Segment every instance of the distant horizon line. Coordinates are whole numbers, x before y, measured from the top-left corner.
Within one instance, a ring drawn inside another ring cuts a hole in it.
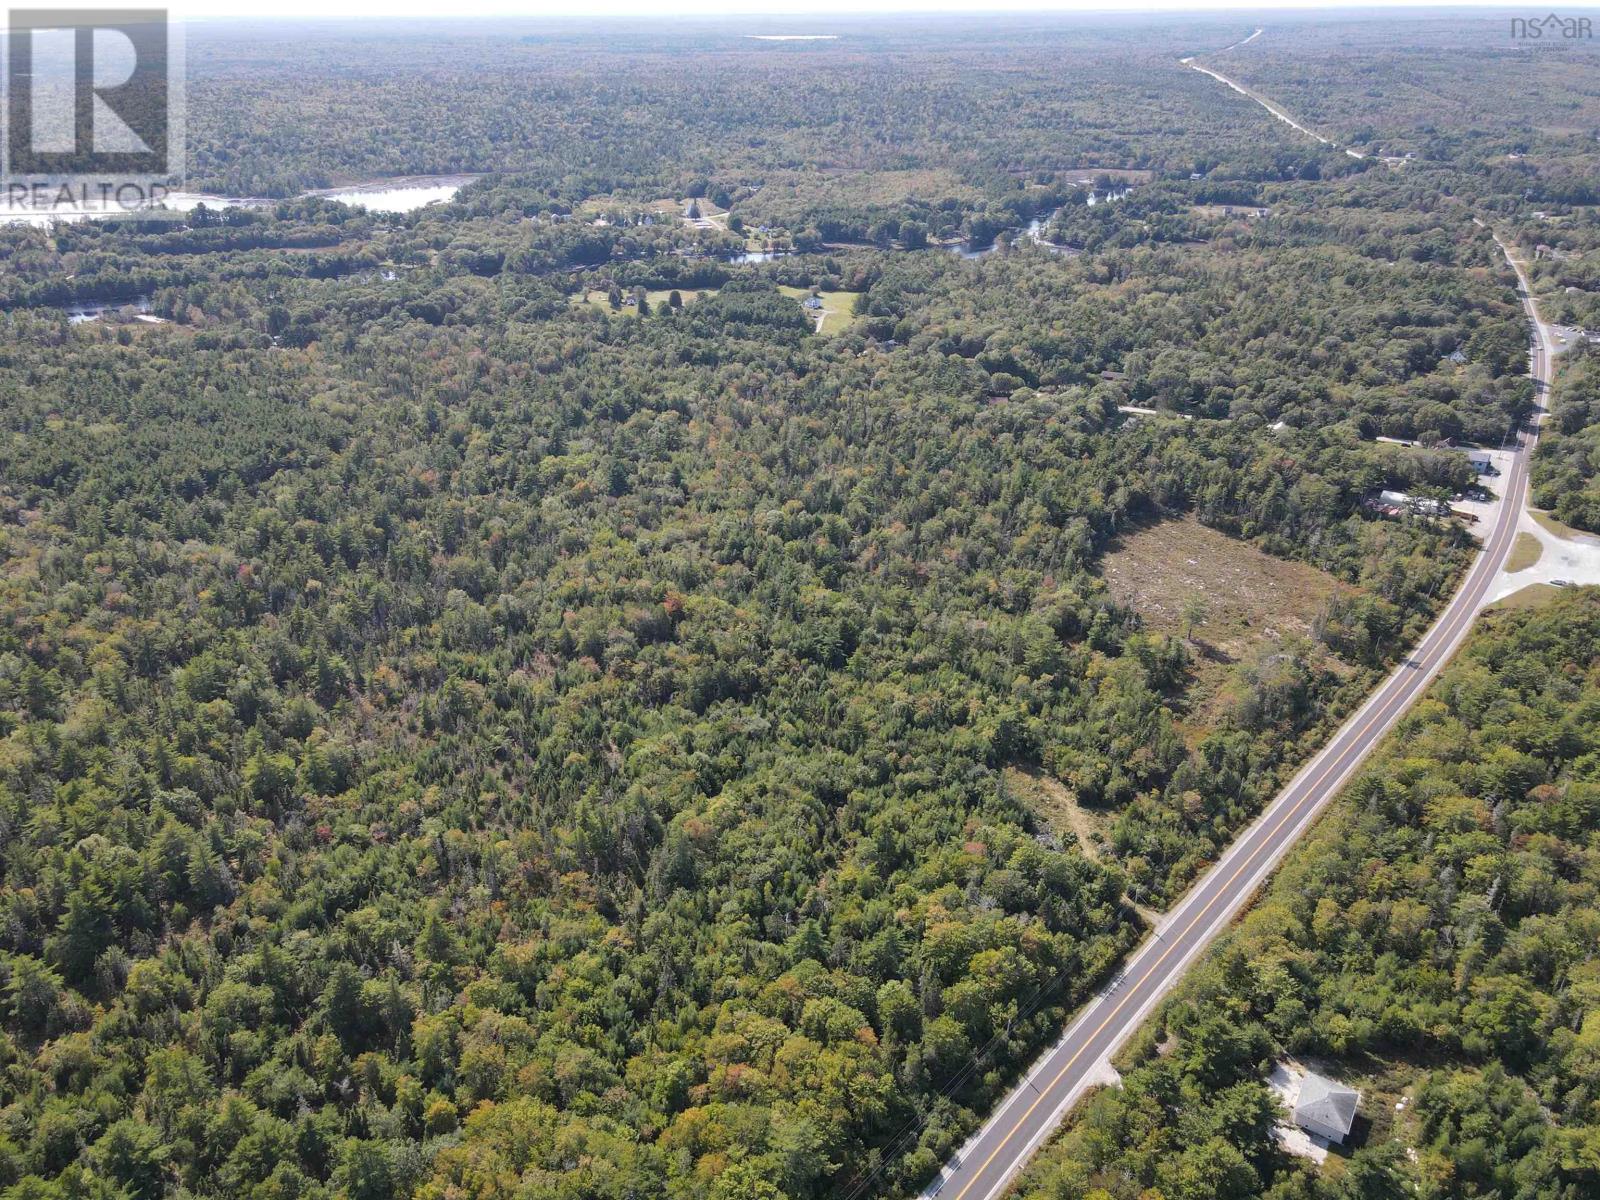
[[[526,8],[489,6],[448,15],[425,11],[399,12],[391,1],[380,9],[328,12],[329,4],[318,5],[319,11],[285,11],[290,5],[246,15],[236,11],[188,12],[180,2],[167,11],[182,24],[326,24],[384,22],[391,25],[458,25],[470,23],[538,22],[583,24],[622,20],[662,25],[749,20],[788,21],[810,25],[826,22],[854,23],[889,18],[973,17],[1003,18],[1030,17],[1132,18],[1137,17],[1233,17],[1302,19],[1309,16],[1351,14],[1466,13],[1501,16],[1531,11],[1600,12],[1600,3],[1547,3],[1492,0],[1447,0],[1395,3],[1391,0],[1342,0],[1337,4],[1314,0],[1248,0],[1234,5],[1161,0],[1112,7],[1102,0],[1086,4],[1051,2],[1030,5],[1026,0],[998,9],[982,5],[981,0],[961,0],[948,4],[925,0],[881,8],[829,7],[813,2],[803,8],[727,10],[711,7],[696,11],[663,12],[659,7],[592,0],[589,4],[553,10],[534,4]],[[147,6],[150,0],[102,0],[102,7]]]

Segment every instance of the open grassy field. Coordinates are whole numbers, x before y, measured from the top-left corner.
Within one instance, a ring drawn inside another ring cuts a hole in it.
[[[820,314],[813,312],[813,316],[821,315],[822,319],[817,327],[817,332],[831,335],[842,332],[851,326],[856,319],[853,310],[857,293],[822,290],[817,294],[823,305]],[[780,286],[780,291],[802,302],[811,294],[810,289],[785,286]]]
[[[1518,532],[1505,569],[1509,572],[1516,572],[1532,567],[1539,561],[1543,551],[1542,543],[1534,536],[1526,532]]]
[[[820,315],[822,319],[817,332],[831,335],[844,332],[856,319],[852,312],[856,293],[824,290],[818,293],[824,308],[818,312],[808,309],[808,314],[814,319]],[[582,292],[572,295],[571,302],[574,307],[589,307],[602,312],[638,316],[633,306],[626,304],[619,310],[611,309],[606,290],[593,289],[585,296]],[[646,292],[646,298],[653,309],[666,302],[670,296],[672,289],[654,289]],[[683,302],[686,306],[706,294],[714,294],[716,289],[678,289]],[[801,302],[812,293],[809,289],[782,285],[779,290]]]
[[[784,228],[800,228],[815,211],[837,208],[889,207],[914,199],[935,203],[949,198],[966,203],[977,200],[981,194],[952,171],[941,167],[903,170],[863,170],[801,171],[769,174],[759,192],[734,206],[750,228],[762,224]]]
[[[572,298],[572,304],[576,307],[588,306],[603,312],[637,316],[637,311],[633,306],[625,304],[620,310],[612,310],[609,303],[607,292],[599,289],[593,289],[588,294],[586,299],[583,293],[577,293]],[[647,290],[646,298],[652,309],[667,301],[671,294],[672,289]],[[715,289],[703,289],[699,290],[677,289],[684,304],[688,304],[704,295],[714,293]]]
[[[918,169],[888,170],[838,170],[827,172],[797,172],[788,177],[769,180],[762,193],[771,188],[776,195],[786,192],[842,203],[851,202],[862,205],[893,204],[910,198],[937,199],[949,196],[972,198],[978,194],[975,188],[963,181],[955,171],[933,167]]]

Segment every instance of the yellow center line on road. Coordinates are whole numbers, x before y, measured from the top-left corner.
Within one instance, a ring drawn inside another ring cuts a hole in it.
[[[1503,565],[1508,541],[1515,532],[1522,509],[1531,443],[1526,443],[1519,426],[1513,451],[1515,458],[1504,495],[1498,524],[1450,605],[1462,607],[1453,614],[1448,611],[1422,639],[1409,666],[1418,672],[1409,678],[1393,674],[1386,685],[1392,692],[1374,704],[1374,713],[1358,728],[1334,736],[1346,744],[1343,750],[1326,749],[1330,760],[1315,777],[1302,785],[1304,792],[1265,836],[1257,830],[1258,843],[1241,864],[1142,975],[1127,990],[1112,1012],[1088,1036],[1042,1092],[1035,1086],[1037,1096],[954,1199],[963,1200],[998,1157],[1099,1035],[1118,1017],[1140,987],[1147,983],[1163,964],[1264,851],[1269,854],[1279,833],[1315,798],[1328,778],[1354,750],[1357,757],[1342,769],[1353,770],[1371,749],[1362,742],[1378,723],[1390,720],[1390,711],[1398,701],[1401,713],[1424,688],[1432,663],[1476,619],[1484,593]],[[1517,293],[1535,326],[1536,344],[1530,357],[1530,373],[1537,388],[1545,385],[1549,356],[1540,319],[1515,260],[1511,260],[1518,277]],[[1541,412],[1535,411],[1530,426],[1535,442],[1541,426]],[[1496,234],[1495,240],[1510,261],[1511,256]],[[1204,940],[1189,948],[1194,951],[1204,945]]]
[[[1181,939],[1175,937],[1167,948],[1126,992],[1122,999],[1083,1043],[1018,1120],[954,1200],[964,1200],[968,1194],[1049,1094],[1102,1032],[1118,1017],[1140,987],[1144,985],[1178,947]],[[1318,793],[1321,786],[1348,755],[1349,747],[1336,753],[1314,780],[1305,785],[1305,793],[1286,813],[1196,915],[1189,920],[1181,933],[1188,936],[1264,851],[1269,850],[1278,834]],[[1403,708],[1421,688],[1421,680],[1427,672],[1419,666],[1417,675],[1405,678],[1392,694],[1378,704],[1375,712],[1355,733],[1343,735],[1357,747],[1375,726],[1390,719],[1389,713],[1398,699]],[[1469,625],[1477,616],[1477,603],[1471,603],[1459,613],[1448,617],[1423,640],[1435,643],[1431,648],[1418,648],[1423,660],[1437,655],[1442,644],[1447,646],[1464,621]],[[1487,565],[1491,580],[1499,565],[1489,547],[1517,524],[1505,516],[1463,584],[1462,597],[1478,583],[1474,578]],[[1525,464],[1519,452],[1518,460],[1504,502],[1520,508],[1520,496],[1512,497],[1512,491],[1520,493],[1520,480]]]

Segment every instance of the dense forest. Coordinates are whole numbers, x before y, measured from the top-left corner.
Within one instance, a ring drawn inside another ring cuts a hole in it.
[[[1580,529],[1600,533],[1600,354],[1585,347],[1564,363],[1552,396],[1552,417],[1532,469],[1533,496],[1538,505],[1553,512],[1558,519]]]
[[[0,228],[0,1191],[12,1197],[660,1197],[765,1200],[913,1194],[1072,1010],[1428,624],[1471,557],[1473,535],[1455,520],[1377,515],[1363,501],[1386,486],[1447,500],[1471,483],[1455,441],[1500,441],[1533,404],[1513,279],[1444,162],[1403,174],[1303,139],[1176,60],[1245,32],[1223,24],[860,24],[842,43],[762,43],[703,27],[197,29],[190,44],[193,184],[270,203],[198,206],[181,220]],[[1326,582],[1324,603],[1235,656],[1206,638],[1204,604],[1165,625],[1109,585],[1105,566],[1127,539],[1180,519]],[[295,193],[356,177],[433,171],[483,173],[451,203],[395,215]],[[1106,830],[1098,846],[1054,826],[1009,779],[1051,778]]]
[[[1588,346],[1584,332],[1600,337],[1600,63],[1593,38],[1555,38],[1534,50],[1503,17],[1390,24],[1345,19],[1276,26],[1272,35],[1206,58],[1251,86],[1259,87],[1328,135],[1395,164],[1400,173],[1448,178],[1451,192],[1474,195],[1476,206],[1503,219],[1526,261],[1546,319],[1558,325],[1579,356]],[[1600,532],[1600,510],[1594,495],[1600,416],[1594,402],[1596,378],[1592,355],[1562,371],[1553,401],[1554,419],[1534,471],[1535,501],[1567,524]],[[1365,88],[1341,85],[1353,77],[1365,80]]]
[[[900,260],[864,294],[915,346],[886,352],[812,334],[794,301],[754,278],[644,321],[538,308],[541,291],[465,277],[415,286],[452,310],[436,325],[370,286],[332,286],[300,350],[228,321],[117,329],[16,317],[7,361],[6,894],[13,1177],[53,1178],[106,1163],[132,1137],[155,1175],[208,1194],[274,1188],[447,1186],[476,1171],[552,1170],[591,1138],[608,1179],[570,1178],[581,1193],[661,1180],[691,1196],[724,1174],[734,1147],[801,1196],[868,1169],[874,1149],[922,1108],[931,1114],[922,1149],[894,1167],[910,1183],[948,1152],[976,1108],[1126,947],[1137,923],[1122,896],[1157,900],[1189,876],[1271,791],[1298,743],[1419,627],[1461,561],[1463,538],[1446,526],[1381,524],[1357,511],[1365,487],[1389,477],[1351,425],[1272,434],[1258,421],[1119,423],[1108,384],[1049,380],[1070,358],[1021,326],[974,338],[1031,271],[1072,289],[1083,266],[1039,253],[970,266],[951,256]],[[1174,733],[1190,649],[1142,632],[1089,571],[1118,526],[1193,506],[1218,526],[1316,560],[1359,587],[1325,622],[1325,645],[1240,669],[1247,691],[1192,750]],[[1011,762],[1040,762],[1115,812],[1129,876],[1042,841],[997,776]],[[66,1075],[48,1065],[72,1046],[84,1054]],[[984,366],[985,342],[1018,347]]]
[[[1123,1057],[1123,1086],[1098,1093],[1028,1172],[1018,1191],[1027,1200],[1161,1196],[1176,1200],[1270,1197],[1276,1200],[1505,1197],[1575,1200],[1600,1188],[1600,977],[1594,952],[1600,931],[1595,833],[1600,814],[1600,599],[1590,588],[1537,610],[1494,613],[1283,868],[1265,896],[1179,989]],[[1300,1055],[1364,1090],[1357,1145],[1320,1169],[1279,1149],[1272,1131],[1282,1116],[1265,1080],[1273,1061]]]
[[[1600,329],[1600,43],[1592,37],[1519,38],[1510,16],[1460,14],[1457,19],[1376,21],[1354,18],[1274,23],[1272,34],[1204,58],[1247,86],[1259,89],[1325,135],[1410,179],[1425,180],[1444,194],[1470,198],[1481,214],[1492,214],[1525,256],[1546,320],[1579,328]]]
[[[529,199],[573,204],[613,191],[639,199],[704,194],[722,202],[757,187],[764,193],[748,211],[755,220],[792,217],[795,195],[818,215],[832,206],[851,219],[875,205],[894,212],[909,198],[904,190],[832,195],[841,176],[860,171],[931,172],[940,177],[931,202],[978,200],[1086,168],[1163,168],[1187,174],[1220,162],[1233,175],[1362,168],[1268,129],[1242,105],[1231,104],[1176,60],[1240,27],[1237,20],[1160,24],[1143,17],[1065,23],[1055,17],[994,21],[965,14],[919,20],[848,19],[849,35],[834,42],[759,42],[762,22],[475,23],[450,30],[396,24],[377,37],[368,26],[195,26],[189,43],[190,185],[235,196],[279,196],[366,176],[482,172],[529,176]],[[1171,120],[1175,106],[1205,115],[1204,123]]]

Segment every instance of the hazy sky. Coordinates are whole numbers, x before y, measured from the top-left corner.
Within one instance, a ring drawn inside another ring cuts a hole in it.
[[[1337,5],[1310,0],[1239,0],[1235,3],[1219,3],[1215,0],[1076,0],[1004,0],[988,5],[968,0],[680,0],[447,0],[271,0],[263,4],[235,0],[174,0],[168,5],[176,15],[201,20],[222,18],[285,19],[366,17],[376,19],[596,16],[700,17],[752,15],[815,18],[888,12],[1017,11],[1106,12],[1165,11],[1208,12],[1397,6],[1380,0],[1348,0]],[[1447,7],[1486,7],[1509,11],[1538,6],[1530,0],[1508,4],[1501,0],[1459,0]],[[1583,11],[1593,5],[1558,4],[1561,10]],[[126,0],[135,7],[161,0]]]

